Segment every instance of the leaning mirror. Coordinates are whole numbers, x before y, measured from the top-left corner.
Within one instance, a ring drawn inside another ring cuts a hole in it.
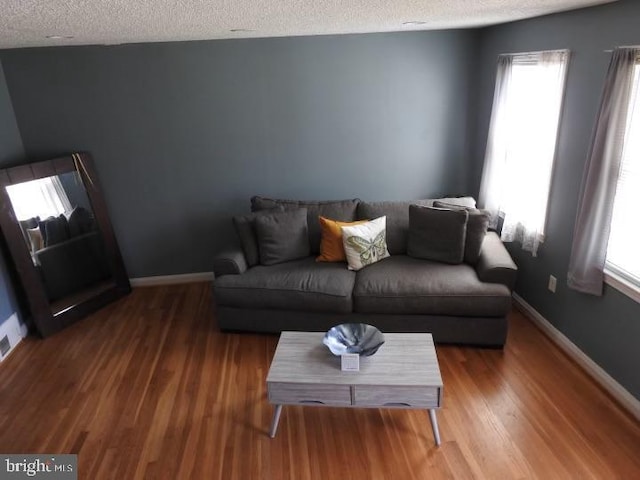
[[[73,154],[67,157],[0,170],[0,226],[11,255],[34,325],[42,336],[51,335],[78,319],[129,292],[130,286],[91,159],[88,154]]]

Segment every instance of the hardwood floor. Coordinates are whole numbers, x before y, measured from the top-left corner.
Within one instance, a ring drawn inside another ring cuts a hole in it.
[[[510,334],[505,351],[441,346],[437,348],[444,384],[444,405],[438,415],[443,445],[435,448],[426,411],[296,407],[285,407],[275,440],[267,436],[273,409],[266,400],[265,379],[278,336],[219,333],[215,325],[209,286],[205,283],[166,287],[136,288],[131,295],[46,340],[28,338],[0,367],[0,453],[78,453],[80,479],[312,479],[403,479],[476,478],[501,479],[640,479],[640,425],[616,406],[589,378],[516,310],[511,314]]]

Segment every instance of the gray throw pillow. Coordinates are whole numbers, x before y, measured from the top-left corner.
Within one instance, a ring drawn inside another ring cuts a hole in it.
[[[445,263],[456,264],[462,263],[464,257],[466,229],[469,214],[464,210],[453,210],[409,205],[409,230],[408,255],[417,258],[437,261]]]
[[[277,212],[259,216],[255,219],[255,226],[259,250],[260,264],[265,265],[272,265],[309,256],[310,252],[307,222],[307,209],[301,209]]]
[[[72,211],[68,219],[69,236],[72,238],[95,230],[95,221],[92,213],[84,208],[77,206]]]
[[[38,221],[38,226],[40,230],[43,240],[45,246],[47,245],[46,228],[46,223],[51,220],[52,220],[56,219],[54,218],[56,217],[50,216],[46,218]]]
[[[274,199],[257,196],[251,197],[251,211],[254,212],[278,206],[282,207],[286,210],[294,210],[300,208],[307,208],[307,220],[311,253],[316,254],[320,253],[321,230],[319,219],[319,215],[334,220],[349,222],[356,220],[356,210],[359,200],[357,199],[321,201],[313,201],[278,199]]]
[[[255,221],[258,217],[284,211],[283,206],[275,206],[275,207],[245,215],[241,215],[233,217],[233,223],[241,245],[248,266],[251,267],[260,263],[259,251],[255,227]]]
[[[59,216],[54,218],[50,217],[44,223],[46,235],[42,235],[45,242],[45,248],[65,241],[69,239],[68,222],[64,214],[60,214]],[[41,227],[40,226],[42,232],[42,225]]]
[[[42,233],[42,238],[45,247],[49,247],[58,243],[61,243],[69,239],[69,225],[67,222],[67,217],[62,214],[56,217],[50,217],[39,223],[40,229],[40,233]]]
[[[474,208],[470,208],[439,201],[435,201],[433,207],[444,208],[454,210],[466,210],[469,216],[466,229],[465,248],[464,261],[469,264],[474,265],[478,262],[482,247],[483,242],[486,236],[490,219],[490,215],[487,211]]]

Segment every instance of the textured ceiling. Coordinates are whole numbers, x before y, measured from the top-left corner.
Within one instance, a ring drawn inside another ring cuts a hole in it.
[[[614,0],[292,0],[285,1],[277,0],[0,0],[0,48],[65,45],[110,44],[230,38],[312,35],[478,27],[538,16],[550,13],[606,3]],[[419,25],[402,25],[413,21],[426,22]]]

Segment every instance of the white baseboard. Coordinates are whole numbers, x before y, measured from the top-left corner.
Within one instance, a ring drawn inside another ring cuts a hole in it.
[[[3,356],[0,352],[0,362],[4,361],[14,350],[15,348],[27,334],[27,330],[26,326],[20,322],[16,313],[14,313],[0,325],[0,340],[4,339],[5,335],[7,337],[10,347],[8,351]]]
[[[586,354],[567,337],[563,334],[520,296],[514,293],[513,297],[516,307],[524,314],[541,330],[566,354],[582,368],[606,391],[620,404],[626,409],[638,420],[640,420],[640,400],[637,399]]]
[[[156,286],[165,285],[172,285],[177,284],[213,281],[214,277],[213,272],[201,272],[197,273],[182,274],[172,275],[156,276],[131,278],[130,281],[132,287]]]

